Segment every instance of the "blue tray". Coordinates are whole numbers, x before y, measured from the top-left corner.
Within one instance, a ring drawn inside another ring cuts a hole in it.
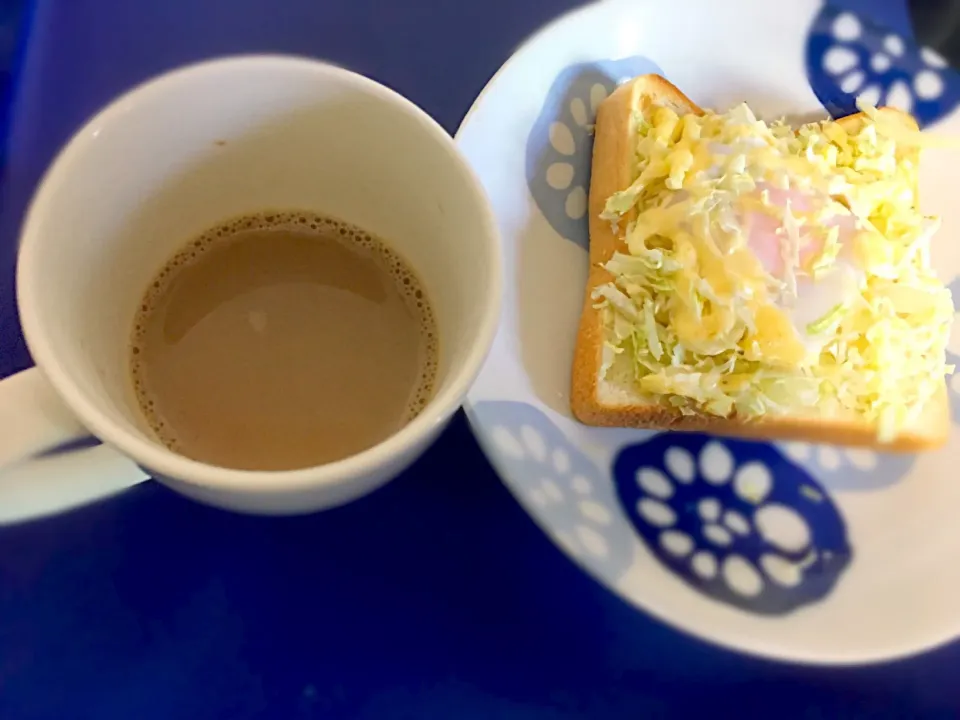
[[[459,418],[435,447],[403,477],[359,503],[308,518],[272,519],[237,516],[193,504],[149,483],[114,499],[55,518],[0,529],[0,718],[110,719],[275,718],[543,718],[548,720],[665,717],[956,717],[960,712],[960,644],[915,659],[866,669],[820,669],[780,666],[720,651],[659,625],[608,594],[557,552],[502,488]],[[17,225],[40,174],[69,134],[108,99],[151,74],[200,58],[234,52],[280,51],[325,57],[374,77],[409,96],[452,132],[477,92],[526,34],[575,3],[570,0],[489,0],[485,2],[336,0],[37,0],[23,12],[0,205],[0,375],[29,365],[14,311],[12,283]],[[10,51],[19,5],[0,1],[0,58]],[[904,3],[870,4],[890,24],[902,28],[908,21]]]

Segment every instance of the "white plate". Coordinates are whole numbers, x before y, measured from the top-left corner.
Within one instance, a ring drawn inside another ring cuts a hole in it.
[[[507,283],[501,329],[485,368],[469,396],[466,410],[480,443],[508,487],[553,541],[613,593],[672,625],[728,647],[773,658],[828,663],[874,661],[922,651],[960,634],[960,477],[960,434],[954,425],[948,449],[920,456],[895,456],[800,444],[760,444],[690,435],[588,428],[572,420],[567,403],[570,366],[587,267],[585,193],[588,180],[593,109],[619,80],[657,69],[699,104],[722,109],[744,99],[764,117],[815,118],[852,108],[853,92],[864,92],[880,103],[909,106],[924,125],[960,135],[960,80],[938,57],[844,9],[814,1],[684,0],[681,13],[675,0],[606,1],[558,19],[523,45],[489,83],[464,121],[457,138],[490,194],[502,234]],[[955,205],[958,153],[929,151],[923,160],[921,192],[925,211],[945,216],[934,258],[946,280],[955,280],[960,269],[960,210]],[[950,387],[955,423],[960,422],[960,381]]]

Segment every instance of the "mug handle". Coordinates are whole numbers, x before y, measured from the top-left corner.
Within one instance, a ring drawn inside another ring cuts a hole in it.
[[[140,482],[148,477],[138,466],[115,450],[92,439],[89,432],[66,406],[41,372],[35,367],[15,374],[0,381],[0,525],[26,520],[58,512],[107,497]]]

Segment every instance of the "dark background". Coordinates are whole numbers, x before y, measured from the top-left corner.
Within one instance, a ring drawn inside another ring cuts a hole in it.
[[[946,58],[955,69],[960,68],[960,0],[909,0],[910,17],[915,36],[919,43],[933,48]]]

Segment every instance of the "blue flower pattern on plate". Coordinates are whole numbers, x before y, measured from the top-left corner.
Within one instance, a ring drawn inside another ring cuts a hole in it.
[[[868,448],[840,447],[802,442],[782,442],[775,445],[785,456],[823,483],[830,491],[845,490],[877,490],[894,484],[908,475],[916,461],[916,455],[900,453],[882,453]]]
[[[923,128],[952,113],[960,100],[960,74],[950,68],[945,60],[931,49],[918,46],[910,37],[874,22],[834,1],[824,5],[811,27],[806,50],[806,69],[811,88],[828,111],[835,117],[841,117],[858,111],[855,102],[858,97],[878,106],[889,105],[911,112]]]
[[[637,56],[614,61],[600,61],[572,66],[561,73],[550,87],[543,107],[531,130],[526,147],[526,178],[530,192],[542,213],[558,234],[584,248],[588,248],[588,229],[587,204],[593,140],[592,130],[597,106],[623,80],[646,73],[662,73],[655,63],[645,58]]]
[[[609,582],[616,582],[632,563],[633,535],[619,508],[614,489],[595,464],[572,443],[543,412],[526,403],[507,401],[482,401],[466,408],[471,422],[479,431],[477,436],[501,476],[512,480],[508,485],[524,504],[535,506],[534,517],[545,518],[550,531],[574,556],[583,558]]]
[[[620,501],[641,539],[660,562],[690,586],[713,598],[746,611],[767,615],[781,615],[826,597],[852,558],[845,522],[824,488],[805,471],[788,460],[771,445],[738,440],[712,438],[703,434],[661,433],[649,441],[624,447],[614,461],[613,472]]]

